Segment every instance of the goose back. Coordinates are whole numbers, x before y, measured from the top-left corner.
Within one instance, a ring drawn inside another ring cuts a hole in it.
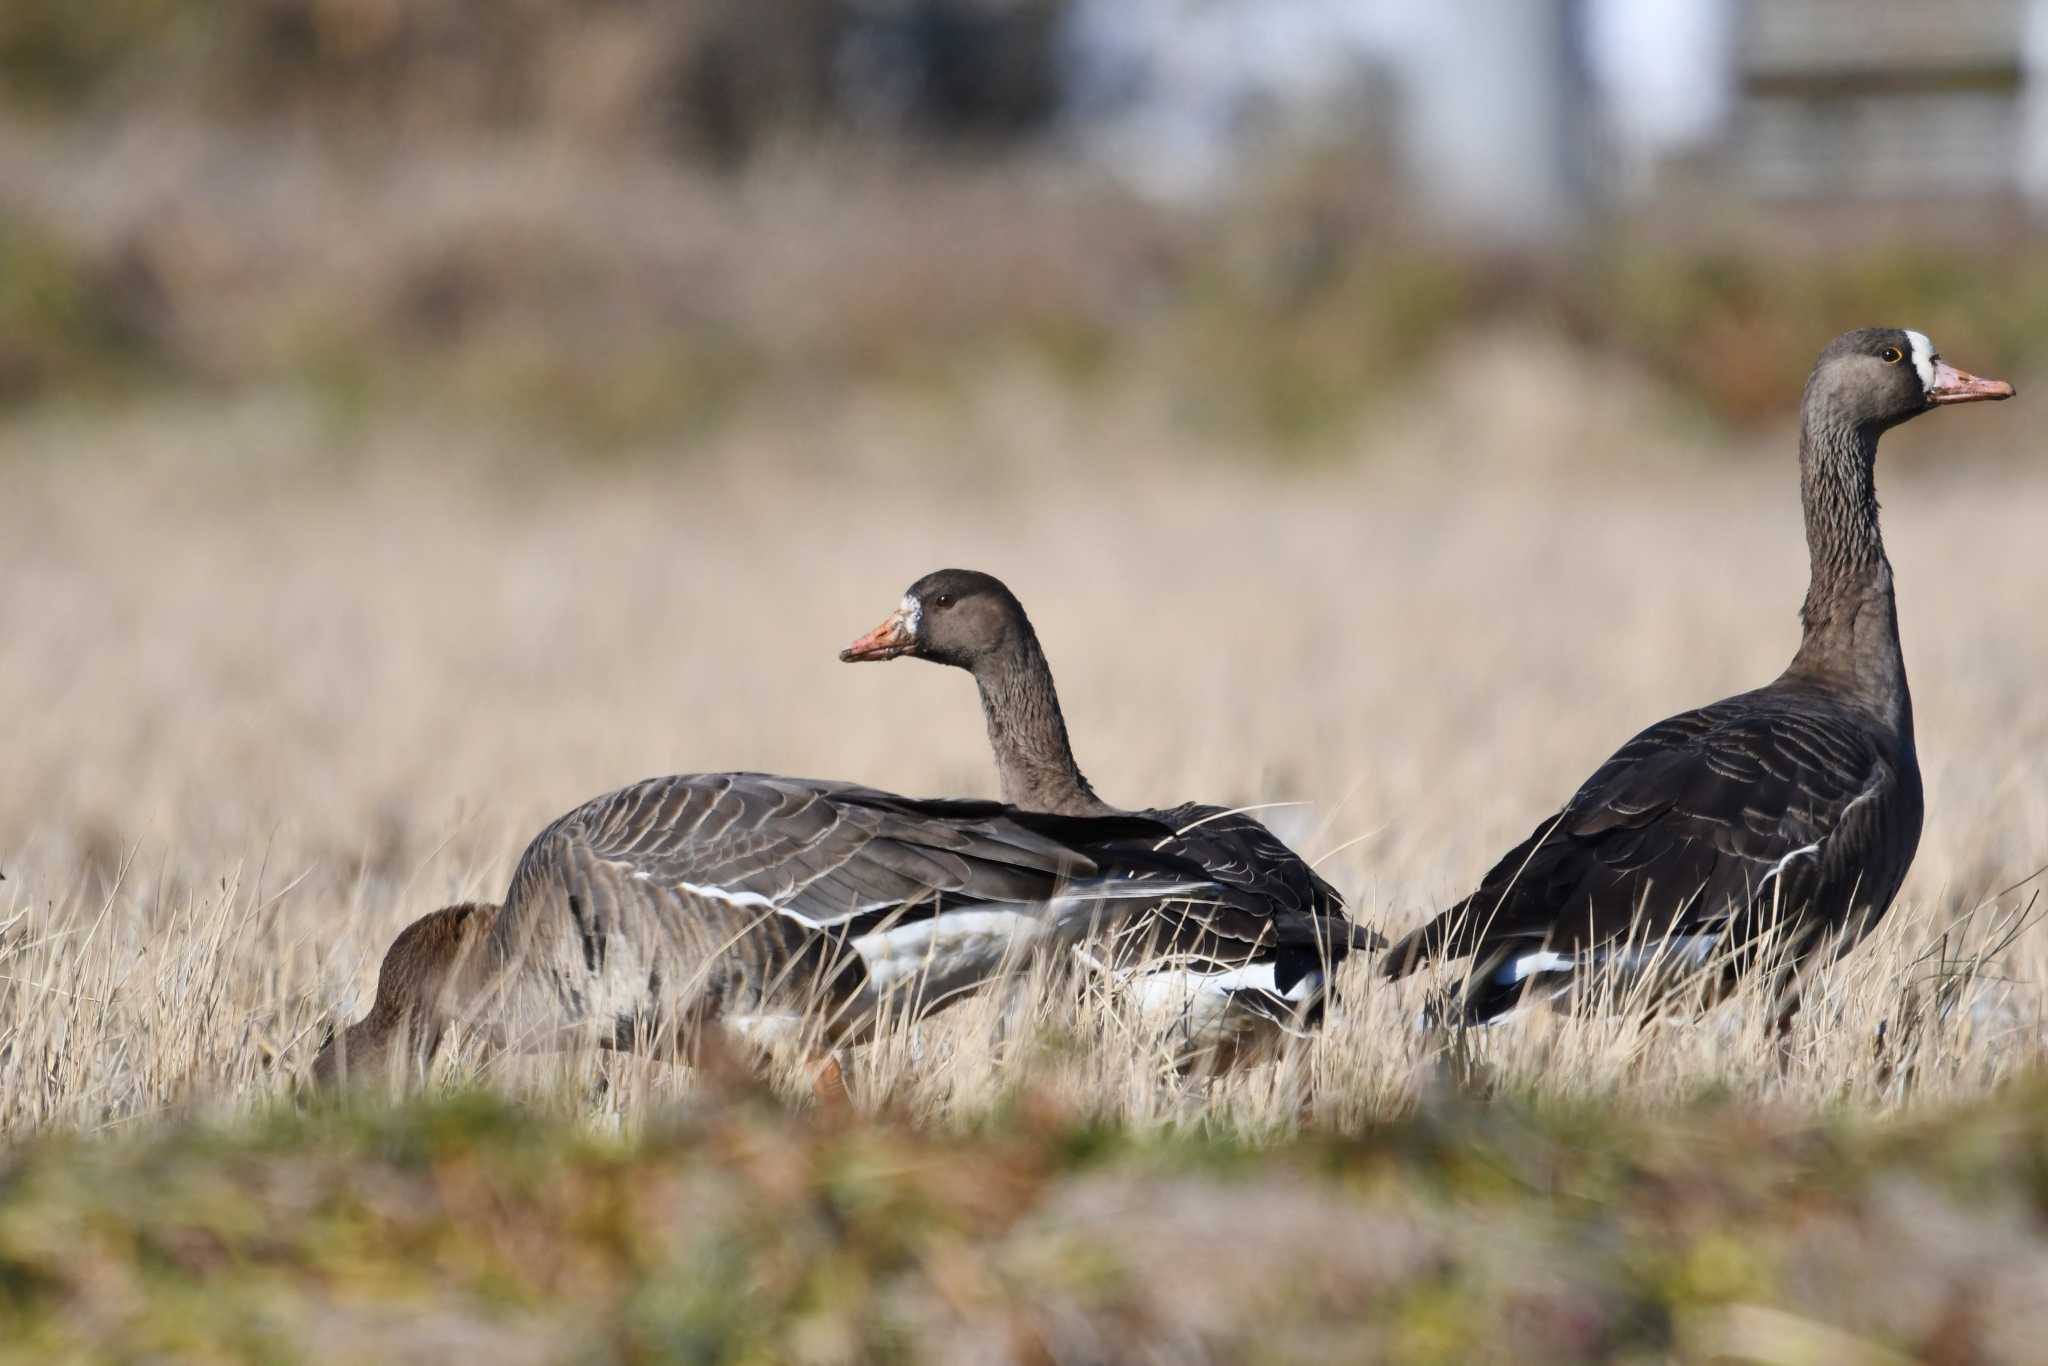
[[[1782,683],[1671,717],[1640,732],[1599,767],[1563,808],[1495,862],[1475,891],[1394,945],[1385,963],[1396,976],[1437,958],[1475,958],[1465,1010],[1484,1019],[1511,1007],[1525,991],[1561,984],[1603,946],[1622,943],[1674,974],[1702,965],[1710,954],[1738,969],[1743,951],[1768,944],[1795,956],[1826,932],[1865,928],[1891,904],[1916,851],[1924,812],[1920,773],[1911,742],[1873,727],[1866,717],[1809,687]]]
[[[1071,817],[1019,811],[994,802],[910,799],[852,784],[755,773],[720,773],[654,778],[597,798],[554,822],[525,850],[487,944],[497,971],[546,990],[541,1006],[550,1016],[618,1034],[660,1032],[707,1017],[723,1018],[742,1030],[814,1030],[829,1041],[862,1037],[889,999],[910,1014],[936,1008],[1046,942],[1072,936],[1121,908],[1209,890],[1198,869],[1145,846],[1167,833],[1159,824],[1136,817]]]
[[[1152,848],[1172,831],[1142,816],[1074,817],[1012,809],[996,802],[906,798],[848,783],[739,772],[653,778],[596,798],[552,822],[524,850],[502,906],[455,906],[420,919],[397,937],[383,962],[375,1004],[364,1020],[328,1040],[312,1068],[316,1085],[423,1063],[454,1019],[480,1022],[503,1047],[689,1048],[707,1022],[815,1048],[863,1038],[886,1012],[920,1016],[1020,965],[1025,956],[1173,896],[1213,896],[1215,888],[1192,864]]]
[[[1215,892],[1200,905],[1169,905],[1158,908],[1148,919],[1167,925],[1171,947],[1220,962],[1241,962],[1251,952],[1272,948],[1314,949],[1327,961],[1378,942],[1370,930],[1352,921],[1336,888],[1248,811],[1191,802],[1136,813],[1176,832],[1156,849],[1201,870],[1215,885]]]

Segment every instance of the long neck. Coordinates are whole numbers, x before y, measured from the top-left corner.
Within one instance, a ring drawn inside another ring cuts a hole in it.
[[[1802,613],[1802,642],[1786,676],[1818,683],[1864,707],[1903,736],[1911,735],[1911,707],[1899,637],[1892,571],[1883,547],[1874,482],[1877,430],[1828,420],[1825,415],[1808,412],[1801,437],[1802,494],[1812,574]]]
[[[1107,814],[1115,810],[1098,798],[1074,759],[1050,668],[1029,623],[1021,620],[1007,645],[982,657],[973,669],[1004,801],[1028,809],[1075,815]]]

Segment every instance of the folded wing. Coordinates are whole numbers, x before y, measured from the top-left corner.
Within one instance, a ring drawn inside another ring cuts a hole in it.
[[[1572,967],[1625,937],[1650,947],[1663,940],[1729,951],[1746,947],[1780,919],[1794,935],[1846,925],[1854,909],[1887,906],[1911,858],[1919,811],[1918,782],[1906,783],[1857,719],[1805,698],[1774,696],[1766,690],[1675,716],[1637,735],[1594,773],[1565,807],[1497,862],[1475,892],[1396,944],[1385,963],[1388,975],[1399,976],[1435,958],[1474,957],[1476,974],[1506,964],[1513,981],[1515,955],[1543,951],[1545,967]]]

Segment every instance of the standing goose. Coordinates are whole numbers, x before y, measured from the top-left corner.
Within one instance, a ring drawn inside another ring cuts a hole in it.
[[[1119,904],[1212,893],[1199,871],[1148,848],[1170,831],[1142,817],[1078,817],[1011,809],[995,802],[909,799],[850,784],[752,773],[723,773],[654,778],[598,798],[555,820],[524,851],[502,907],[467,905],[434,912],[400,934],[386,957],[371,1014],[323,1046],[313,1068],[316,1083],[423,1062],[455,1019],[484,1020],[504,1042],[527,1045],[667,1046],[714,1019],[738,1031],[827,1046],[862,1039],[886,1010],[916,1016],[933,1010],[1017,964],[1019,953],[1077,937]]]
[[[1812,567],[1798,651],[1782,675],[1765,687],[1660,721],[1630,740],[1590,777],[1563,808],[1497,862],[1476,891],[1397,943],[1383,962],[1388,977],[1406,975],[1433,959],[1472,958],[1462,1001],[1466,1020],[1490,1020],[1524,996],[1566,998],[1579,970],[1603,963],[1624,971],[1670,974],[1718,962],[1724,982],[1769,943],[1785,965],[1775,991],[1781,1029],[1798,1006],[1791,969],[1825,940],[1844,950],[1888,908],[1911,864],[1922,824],[1922,790],[1889,565],[1880,535],[1873,465],[1881,433],[1936,406],[2011,397],[2011,385],[1958,372],[1918,332],[1876,327],[1844,333],[1822,351],[1804,391],[1800,448],[1803,507]]]
[[[1331,966],[1353,950],[1380,947],[1378,936],[1347,918],[1340,894],[1260,822],[1244,812],[1196,802],[1133,813],[1175,831],[1158,849],[1201,869],[1221,890],[1200,901],[1171,903],[1143,918],[1121,921],[1125,966],[1158,949],[1174,970],[1146,970],[1137,980],[1146,1005],[1174,1008],[1180,1033],[1202,1046],[1230,1041],[1237,1033],[1262,1021],[1283,1024],[1317,1015]],[[1094,818],[1127,814],[1100,799],[1076,763],[1048,662],[1021,603],[1001,581],[985,573],[950,568],[926,575],[908,588],[895,612],[840,654],[847,663],[909,656],[960,668],[972,674],[978,688],[1003,800],[1021,808]]]

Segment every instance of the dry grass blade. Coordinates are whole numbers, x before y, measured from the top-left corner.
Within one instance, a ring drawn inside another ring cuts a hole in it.
[[[1279,476],[1165,459],[1166,442],[1077,419],[1043,477],[1022,463],[996,498],[976,480],[929,483],[930,517],[894,519],[887,484],[776,461],[788,431],[735,430],[747,474],[648,464],[577,482],[534,469],[516,497],[458,433],[373,424],[353,466],[323,464],[326,437],[291,405],[257,405],[97,427],[90,458],[61,426],[0,429],[12,492],[0,517],[0,715],[36,718],[10,735],[0,818],[0,1124],[84,1128],[192,1106],[264,1104],[305,1068],[330,1019],[359,1017],[392,935],[436,904],[496,897],[529,835],[574,801],[649,773],[743,767],[856,779],[904,792],[987,794],[992,783],[973,702],[937,670],[847,671],[832,651],[883,590],[934,564],[968,561],[1011,573],[1058,659],[1071,725],[1103,792],[1132,804],[1196,798],[1260,814],[1309,849],[1361,919],[1394,937],[1452,901],[1639,722],[1758,681],[1789,655],[1803,550],[1784,460],[1696,473],[1669,463],[1640,478],[1414,478],[1401,460]],[[1655,1107],[1705,1091],[1878,1111],[1970,1096],[2043,1061],[2048,927],[2015,871],[2048,865],[2048,798],[2034,771],[2048,732],[2032,681],[2048,670],[2048,635],[2004,558],[2031,534],[2030,475],[1916,470],[1905,432],[1885,486],[1931,811],[1914,873],[1892,915],[1855,951],[1815,972],[1783,1066],[1761,984],[1701,1017],[1652,1013],[1615,982],[1614,1013],[1532,1011],[1459,1041],[1467,1074],[1492,1091]],[[1413,1028],[1428,982],[1384,983],[1359,959],[1340,966],[1326,1026],[1256,1066],[1190,1083],[1102,979],[1047,969],[913,1023],[898,1011],[844,1061],[854,1101],[968,1126],[1026,1086],[1105,1119],[1256,1134],[1365,1123],[1415,1108],[1444,1076],[1443,1040]],[[429,1073],[436,1083],[479,1080],[613,1117],[690,1092],[690,1069],[584,1052],[502,1055],[476,1038],[452,1041]],[[943,470],[960,435],[875,419],[840,429],[865,469]],[[1258,628],[1255,647],[1189,655],[1184,601]],[[1707,525],[1744,528],[1745,546],[1705,576],[1672,551]],[[1020,400],[991,391],[964,430],[1004,432]],[[1600,583],[1599,613],[1577,619],[1556,585]],[[805,1096],[810,1076],[793,1056],[771,1064],[777,1087]],[[1187,538],[1228,535],[1232,556],[1188,559]],[[1083,461],[1102,497],[1076,504],[1066,479]],[[1409,425],[1387,438],[1395,450],[1452,432]],[[1274,792],[1318,798],[1314,813],[1270,808]],[[861,529],[895,526],[886,554]]]

